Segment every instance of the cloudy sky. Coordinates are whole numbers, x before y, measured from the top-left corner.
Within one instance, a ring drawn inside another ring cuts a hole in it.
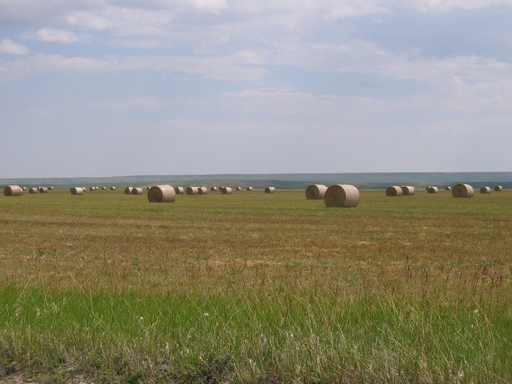
[[[0,0],[0,177],[69,177],[177,174],[373,172],[511,171],[512,165],[512,0],[80,0]]]

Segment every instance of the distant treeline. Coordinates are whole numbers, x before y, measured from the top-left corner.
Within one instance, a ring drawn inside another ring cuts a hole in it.
[[[244,187],[251,186],[256,189],[263,189],[271,185],[279,189],[304,189],[311,184],[322,184],[326,185],[339,184],[353,184],[359,189],[384,189],[391,185],[411,185],[417,188],[424,188],[430,185],[442,188],[460,183],[469,183],[475,188],[499,185],[506,189],[512,189],[512,172],[459,172],[457,173],[358,173],[264,174],[174,175],[147,175],[92,178],[26,178],[0,179],[0,185],[2,189],[7,185],[14,184],[27,187],[52,186],[58,189],[69,188],[73,186],[100,186],[123,188],[129,186],[148,186],[156,184],[170,184],[174,186],[215,186]]]

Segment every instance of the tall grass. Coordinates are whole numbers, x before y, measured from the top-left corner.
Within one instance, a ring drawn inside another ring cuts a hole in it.
[[[90,380],[110,382],[512,382],[512,328],[511,193],[507,191],[471,199],[453,199],[448,193],[432,196],[419,192],[413,197],[387,198],[382,191],[363,191],[358,209],[327,209],[321,201],[306,201],[302,191],[278,192],[272,195],[240,192],[232,195],[180,196],[174,204],[151,204],[143,197],[108,191],[91,193],[78,197],[61,192],[0,199],[0,347],[0,366],[4,376],[21,375],[47,382]]]

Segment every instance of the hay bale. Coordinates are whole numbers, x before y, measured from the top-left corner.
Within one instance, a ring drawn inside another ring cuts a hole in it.
[[[28,190],[27,189],[27,187],[23,186],[22,189],[24,191]]]
[[[198,187],[198,194],[201,195],[205,195],[209,192],[208,191],[207,187],[203,187],[205,186],[201,187]]]
[[[449,186],[446,186],[445,189],[446,191],[450,191],[453,189]]]
[[[246,187],[246,191],[253,191],[253,187],[249,186],[250,187]]]
[[[87,191],[87,188],[85,187],[81,187],[84,193]]]
[[[497,185],[494,187],[494,191],[500,192],[498,191],[503,191],[503,187],[499,185]]]
[[[48,187],[49,192],[50,191],[53,191],[55,189],[53,188],[55,187],[52,186]]]
[[[357,207],[360,200],[360,194],[358,189],[354,185],[349,185],[335,184],[327,188],[324,195],[324,201],[327,207],[346,207],[344,208]]]
[[[126,187],[124,191],[126,195],[127,194],[131,194],[131,193],[134,188],[132,187]]]
[[[399,186],[391,186],[386,189],[386,196],[391,196],[393,197],[398,196],[402,196],[403,194],[402,188]]]
[[[219,190],[218,189],[218,188],[214,186],[213,185],[210,189],[210,191],[214,192]]]
[[[317,184],[313,184],[311,185],[310,185],[306,188],[305,193],[306,199],[310,200],[314,200],[323,199],[327,188],[325,185]]]
[[[116,190],[116,187],[115,186],[111,186],[110,189],[110,190],[114,191],[112,190]]]
[[[81,187],[73,187],[69,189],[71,190],[70,191],[72,195],[83,195],[84,191]]]
[[[38,189],[40,193],[48,193],[48,188],[46,187],[39,187]]]
[[[29,189],[29,193],[34,194],[38,193],[39,191],[39,189],[34,187],[32,187]]]
[[[229,195],[233,193],[232,188],[228,187],[221,187],[220,190],[221,194],[225,194],[224,195],[228,194]]]
[[[186,190],[186,194],[189,195],[198,195],[199,193],[199,187],[188,187]]]
[[[151,187],[148,192],[148,202],[174,202],[176,198],[176,194],[174,188],[169,185],[157,185]]]
[[[17,185],[7,185],[4,189],[4,195],[7,196],[22,196],[23,194],[23,188]]]
[[[275,187],[266,187],[265,189],[265,193],[274,193],[276,189]]]
[[[135,188],[134,187],[131,191],[131,194],[134,195],[142,195],[143,193],[143,188],[139,187]]]
[[[175,193],[178,194],[183,194],[185,193],[185,189],[182,187],[175,187],[177,188],[173,188],[175,189]]]
[[[427,190],[427,193],[432,194],[438,194],[439,192],[439,188],[434,186],[430,186]]]
[[[472,186],[468,184],[459,183],[454,186],[452,190],[452,196],[455,198],[469,198],[473,197],[474,194],[474,190]]]
[[[485,186],[480,188],[480,193],[483,194],[490,194],[491,192],[491,188],[487,186]]]
[[[236,191],[242,191],[242,187],[238,186],[237,188],[236,186]]]
[[[415,192],[415,188],[412,186],[401,186],[402,192],[404,197],[405,196],[414,196]]]
[[[107,187],[106,186],[102,186],[101,189],[102,190],[107,190]]]

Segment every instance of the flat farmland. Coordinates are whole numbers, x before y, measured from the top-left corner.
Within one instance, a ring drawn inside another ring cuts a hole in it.
[[[386,197],[385,191],[362,191],[358,208],[327,208],[322,200],[305,200],[304,191],[277,191],[271,195],[258,190],[221,195],[219,191],[197,196],[178,195],[174,203],[149,203],[146,196],[126,195],[121,191],[88,191],[82,196],[73,196],[67,191],[0,198],[0,378],[54,382],[237,382],[246,383],[461,382],[512,382],[512,190],[455,200],[446,190],[434,195],[420,189],[414,196]]]

